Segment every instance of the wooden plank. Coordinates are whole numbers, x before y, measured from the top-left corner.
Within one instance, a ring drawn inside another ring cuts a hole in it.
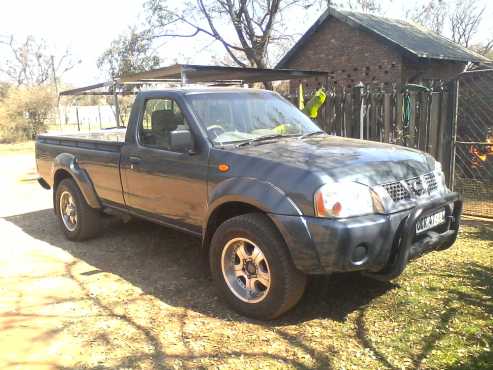
[[[416,93],[414,92],[410,92],[410,115],[407,133],[408,135],[408,139],[407,146],[412,147],[416,147]]]
[[[448,96],[448,92],[443,90],[441,94],[440,105],[440,112],[438,132],[438,156],[437,160],[443,164],[444,158],[444,147],[445,139],[444,137],[447,125],[447,118]]]
[[[383,102],[384,108],[383,106],[384,115],[383,119],[384,133],[383,138],[384,142],[389,143],[390,141],[391,124],[392,116],[391,99],[392,97],[390,93],[385,93],[384,95]]]
[[[438,92],[433,92],[431,95],[430,116],[429,125],[429,135],[427,151],[429,153],[438,160],[438,152],[440,117],[440,102],[441,94]]]
[[[396,134],[395,140],[397,144],[402,145],[403,143],[403,122],[402,118],[403,110],[402,112],[403,100],[403,95],[402,93],[397,91],[395,99],[396,103],[395,110],[395,125],[396,129],[395,136]]]
[[[420,150],[425,151],[427,150],[428,126],[428,101],[427,97],[428,93],[426,92],[420,92],[417,97],[419,109],[419,113],[417,116],[417,146]]]
[[[362,98],[363,86],[358,85],[353,88],[352,93],[352,137],[356,138],[360,138],[360,132],[361,112]]]

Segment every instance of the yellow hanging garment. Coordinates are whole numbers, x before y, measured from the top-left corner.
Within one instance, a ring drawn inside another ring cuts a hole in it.
[[[314,119],[317,118],[320,107],[325,103],[327,96],[327,95],[323,88],[319,88],[315,93],[313,97],[308,101],[303,110],[303,112],[309,116],[309,117]]]

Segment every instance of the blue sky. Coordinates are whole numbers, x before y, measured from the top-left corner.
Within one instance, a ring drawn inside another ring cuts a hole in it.
[[[2,0],[0,7],[0,36],[13,35],[19,39],[32,35],[46,40],[51,47],[50,53],[57,55],[67,48],[71,49],[74,58],[83,60],[80,64],[63,77],[66,82],[76,85],[84,85],[100,81],[105,78],[96,66],[96,61],[99,55],[109,46],[110,42],[131,25],[143,21],[142,0],[86,0],[82,1],[68,0]],[[219,46],[211,47],[203,40],[180,39],[179,41],[172,41],[160,46],[159,51],[164,60],[164,64],[170,64],[176,61],[192,63],[210,63],[213,55],[223,53]],[[493,0],[477,0],[489,6],[478,38],[484,39],[493,34],[493,25],[487,20],[493,18]],[[293,14],[293,31],[299,33],[307,29],[319,14],[313,14],[300,22],[297,14]],[[402,8],[408,2],[404,0],[394,0],[385,13],[389,17],[399,17],[402,13]]]

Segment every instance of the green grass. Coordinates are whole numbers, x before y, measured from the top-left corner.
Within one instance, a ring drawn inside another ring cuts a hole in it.
[[[381,297],[361,311],[359,320],[364,321],[364,329],[362,335],[370,349],[385,367],[393,368],[476,369],[492,369],[493,362],[493,224],[477,224],[472,225],[465,224],[459,242],[447,252],[430,254],[412,263],[398,282],[400,287]]]

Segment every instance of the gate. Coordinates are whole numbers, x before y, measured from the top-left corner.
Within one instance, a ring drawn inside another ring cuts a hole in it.
[[[458,98],[457,121],[455,148],[455,163],[454,190],[460,192],[464,200],[464,213],[482,217],[493,218],[493,70],[478,70],[462,73],[458,79]]]

